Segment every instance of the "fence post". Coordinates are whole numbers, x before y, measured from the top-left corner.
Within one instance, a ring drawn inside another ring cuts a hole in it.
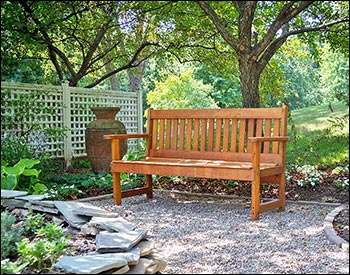
[[[71,107],[70,94],[69,83],[68,81],[64,79],[61,83],[63,95],[63,126],[66,130],[67,128],[66,134],[64,138],[64,165],[66,170],[70,168],[72,163],[72,149],[71,128]]]
[[[139,88],[137,91],[137,104],[138,112],[137,110],[138,124],[138,130],[137,128],[138,133],[143,133],[143,113],[142,96],[142,92]]]

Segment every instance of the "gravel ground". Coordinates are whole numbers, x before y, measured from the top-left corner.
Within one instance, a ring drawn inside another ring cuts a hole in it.
[[[328,240],[323,228],[324,217],[336,207],[331,205],[287,203],[285,212],[270,211],[260,214],[260,220],[254,221],[250,220],[250,199],[235,198],[230,200],[217,198],[194,196],[190,197],[167,191],[154,190],[154,199],[147,199],[144,195],[122,199],[122,206],[114,206],[112,199],[108,199],[89,202],[95,205],[118,213],[135,224],[139,228],[147,228],[149,239],[153,241],[156,249],[167,263],[167,267],[160,272],[164,274],[328,274],[349,274],[349,252],[342,250]]]

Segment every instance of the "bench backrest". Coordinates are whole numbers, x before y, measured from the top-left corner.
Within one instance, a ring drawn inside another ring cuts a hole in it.
[[[212,159],[240,161],[251,161],[252,155],[251,143],[247,142],[248,137],[279,136],[286,136],[287,132],[287,123],[288,109],[286,105],[280,108],[251,108],[217,109],[192,109],[170,110],[159,110],[149,109],[147,130],[151,137],[148,141],[146,155],[152,157],[182,158],[197,159]],[[283,151],[280,147],[278,142],[264,142],[261,151],[261,160],[267,162],[276,162],[281,163],[283,160]]]

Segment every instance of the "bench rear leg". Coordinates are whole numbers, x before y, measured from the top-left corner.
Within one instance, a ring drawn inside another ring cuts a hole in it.
[[[252,181],[251,191],[252,199],[251,206],[252,216],[252,220],[255,220],[259,219],[260,203],[260,177],[256,177],[254,181]]]
[[[153,199],[153,188],[152,175],[146,175],[146,185],[148,189],[147,192],[147,197],[151,199],[152,197]]]
[[[113,186],[114,204],[117,205],[121,205],[121,200],[122,196],[121,192],[121,188],[120,173],[118,172],[112,172],[113,182]]]

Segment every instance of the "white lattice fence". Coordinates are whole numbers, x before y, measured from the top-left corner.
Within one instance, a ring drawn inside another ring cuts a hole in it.
[[[43,146],[46,152],[57,157],[64,157],[69,163],[72,157],[82,157],[86,156],[85,143],[85,130],[87,123],[95,119],[95,115],[91,112],[90,107],[97,106],[116,106],[120,107],[120,111],[115,118],[119,120],[125,125],[128,133],[142,133],[142,110],[141,95],[134,93],[70,87],[66,83],[62,83],[62,86],[42,85],[37,85],[18,83],[1,82],[1,91],[2,95],[1,110],[2,116],[1,131],[2,136],[13,133],[22,127],[26,131],[25,123],[29,124],[33,118],[29,119],[23,118],[23,122],[18,121],[17,127],[12,127],[16,122],[9,123],[14,113],[21,110],[24,98],[29,97],[36,104],[40,104],[46,108],[52,110],[52,112],[43,114],[35,114],[34,121],[37,124],[41,124],[42,128],[60,128],[67,127],[66,137],[59,140],[46,140]],[[44,139],[43,133],[34,130],[35,135],[30,138],[33,145],[40,143],[40,139]],[[129,146],[136,145],[137,140],[129,140]],[[8,101],[16,102],[16,104],[8,104]]]

